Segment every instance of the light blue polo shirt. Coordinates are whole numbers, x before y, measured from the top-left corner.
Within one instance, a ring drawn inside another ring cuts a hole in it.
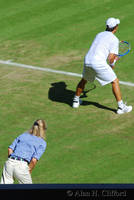
[[[17,137],[9,147],[10,148],[13,150],[13,154],[12,152],[11,156],[16,156],[24,159],[28,161],[29,162],[30,162],[32,158],[36,158],[38,161],[42,155],[45,151],[46,147],[46,143],[42,138],[29,134],[31,133],[26,132]]]

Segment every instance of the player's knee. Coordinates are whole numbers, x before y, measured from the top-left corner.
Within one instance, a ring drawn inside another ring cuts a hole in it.
[[[117,78],[111,83],[114,84],[119,84],[119,79]]]

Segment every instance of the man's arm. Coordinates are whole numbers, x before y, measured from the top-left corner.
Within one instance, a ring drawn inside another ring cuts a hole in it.
[[[116,55],[112,53],[110,53],[108,57],[108,60],[111,67],[114,68],[115,66],[115,62],[120,59],[119,58],[117,55]]]
[[[32,158],[31,162],[29,164],[29,168],[30,174],[37,163],[37,159],[36,158]]]

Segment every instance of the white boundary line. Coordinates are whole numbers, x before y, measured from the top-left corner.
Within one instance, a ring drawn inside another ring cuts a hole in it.
[[[5,60],[0,60],[0,64],[9,65],[11,66],[15,66],[23,68],[31,69],[36,70],[49,72],[54,73],[62,74],[70,76],[82,77],[82,74],[75,73],[63,71],[50,69],[51,68],[44,68],[36,66],[29,65],[12,62],[11,60],[3,61]],[[120,84],[129,86],[134,87],[134,83],[128,82],[120,81],[119,80]]]
[[[15,66],[23,68],[31,69],[36,70],[49,72],[54,73],[62,74],[71,76],[82,77],[82,75],[80,74],[69,72],[62,71],[58,70],[54,70],[49,68],[44,68],[36,66],[22,64],[13,62],[10,60],[6,61],[0,60],[0,64],[11,65],[11,66]]]

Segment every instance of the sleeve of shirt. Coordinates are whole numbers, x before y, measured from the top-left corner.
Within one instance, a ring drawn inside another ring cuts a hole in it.
[[[112,53],[118,55],[119,53],[119,40],[118,39],[113,41],[112,42],[110,48],[110,53]]]
[[[45,152],[46,148],[46,143],[45,143],[41,145],[39,145],[39,146],[34,153],[32,157],[32,158],[36,158],[38,161],[44,152]]]
[[[16,146],[19,141],[19,137],[18,136],[8,148],[11,148],[14,152],[14,150]]]

